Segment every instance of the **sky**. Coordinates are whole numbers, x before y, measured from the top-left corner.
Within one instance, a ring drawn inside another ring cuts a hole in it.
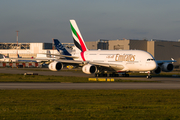
[[[180,39],[180,0],[90,0],[25,0],[0,0],[0,42],[16,42],[16,31],[19,31],[18,35],[18,39],[20,43],[42,42],[46,42],[48,43],[52,42],[52,38],[58,39],[63,43],[71,43],[73,42],[69,20],[72,19],[76,20],[78,26],[85,41],[96,41],[100,39],[113,40],[126,38],[127,39],[145,39],[149,40],[153,39],[166,40],[176,41]]]

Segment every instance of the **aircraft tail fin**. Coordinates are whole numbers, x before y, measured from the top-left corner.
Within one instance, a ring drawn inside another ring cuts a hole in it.
[[[63,53],[63,55],[71,55],[66,49],[60,42],[58,39],[54,39],[54,44],[58,52],[60,52],[61,49]]]
[[[75,20],[70,20],[71,29],[74,42],[75,46],[82,52],[84,52],[88,50],[83,39],[79,29],[77,25]]]
[[[63,55],[71,56],[71,55],[66,49],[60,42],[58,39],[53,39],[54,43],[55,46],[58,52],[60,53],[60,49],[61,50]],[[65,58],[69,60],[70,59],[71,60],[73,58]]]

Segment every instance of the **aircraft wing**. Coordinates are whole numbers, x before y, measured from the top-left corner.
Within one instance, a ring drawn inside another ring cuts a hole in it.
[[[159,66],[160,65],[164,63],[172,63],[177,62],[177,61],[173,59],[171,60],[156,60],[156,62]]]
[[[59,60],[55,60],[66,64],[72,65],[70,64],[84,64],[84,62],[83,61],[73,60],[60,59],[57,59]]]
[[[117,64],[112,64],[104,63],[92,62],[88,62],[90,63],[98,66],[109,67],[114,68],[118,68],[123,69],[125,67],[123,65]]]
[[[123,65],[117,64],[101,63],[97,62],[88,62],[91,64],[95,65],[99,67],[102,67],[107,69],[111,69],[112,71],[112,69],[116,71],[122,70],[124,67]]]
[[[40,53],[43,54],[50,55],[63,57],[72,58],[78,58],[80,57],[74,56],[64,55],[56,54],[52,54]]]
[[[124,68],[124,66],[123,65],[115,64],[101,63],[103,62],[99,63],[101,62],[92,62],[77,60],[70,60],[62,59],[58,59],[54,57],[52,58],[32,58],[34,59],[28,58],[11,58],[9,59],[24,60],[30,60],[34,61],[32,60],[36,61],[37,60],[46,61],[50,60],[62,62],[62,63],[70,65],[78,65],[82,64],[80,65],[89,64],[87,63],[92,64],[99,67],[103,67],[107,69],[120,70]],[[67,55],[62,55],[65,56]]]
[[[58,59],[54,57],[52,58],[8,58],[11,60],[30,60],[34,61],[39,60],[48,60],[46,61],[50,60],[54,60]]]
[[[33,61],[39,60],[43,60],[41,61],[46,60],[44,61],[54,60],[58,61],[60,59],[55,57],[51,57],[49,58],[8,58],[10,59],[14,60],[12,59],[17,60],[35,60]],[[51,55],[63,57],[72,58],[79,58],[76,56],[71,56],[65,55],[51,54],[45,54],[47,55]],[[74,60],[69,60],[68,62],[68,60],[65,62],[69,63],[67,62],[71,63],[69,62],[74,62]],[[62,58],[62,60],[63,60],[63,59]],[[60,61],[61,63],[61,60]],[[81,62],[82,64],[82,61]],[[76,63],[76,62],[75,61],[75,63]],[[78,63],[79,63],[79,62],[78,61]]]
[[[99,67],[103,67],[107,69],[110,69],[113,70],[111,69],[116,70],[121,70],[125,67],[123,65],[117,64],[110,64],[106,63],[92,62],[85,61],[84,63],[84,61],[80,61],[79,59],[79,61],[73,60],[66,60],[60,59],[55,61],[63,62],[62,63],[71,65],[78,64],[84,64],[82,65],[87,64],[88,64],[88,63]]]

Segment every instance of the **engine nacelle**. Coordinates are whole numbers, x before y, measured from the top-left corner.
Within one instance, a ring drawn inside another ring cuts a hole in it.
[[[82,71],[87,74],[92,74],[96,72],[96,66],[90,64],[86,64],[88,65],[84,65],[82,68]]]
[[[55,61],[51,63],[50,63],[48,67],[50,70],[54,71],[58,71],[62,69],[63,68],[63,64],[60,62]]]
[[[161,65],[162,71],[167,72],[171,72],[174,68],[173,64],[171,63],[165,63]]]
[[[162,73],[161,72],[161,67],[159,65],[156,69],[156,70],[153,71],[153,73],[158,74]]]

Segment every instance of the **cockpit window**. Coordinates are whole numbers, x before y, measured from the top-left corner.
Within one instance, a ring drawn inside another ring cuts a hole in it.
[[[154,59],[147,59],[147,61],[154,61]]]

